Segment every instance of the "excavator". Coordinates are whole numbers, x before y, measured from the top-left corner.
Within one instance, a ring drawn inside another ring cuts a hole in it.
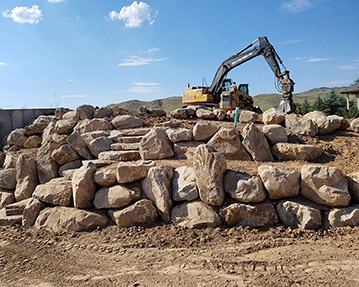
[[[292,98],[295,82],[289,77],[289,72],[285,67],[282,61],[277,53],[266,37],[260,37],[254,41],[236,54],[230,57],[223,62],[218,69],[210,86],[204,86],[192,87],[188,84],[187,89],[183,92],[182,103],[185,105],[199,104],[218,107],[224,110],[232,110],[236,108],[252,110],[260,113],[259,107],[253,107],[253,99],[249,94],[248,84],[237,84],[230,79],[227,79],[227,75],[231,70],[248,61],[258,56],[262,55],[265,59],[276,78],[275,85],[278,91],[282,93],[282,100],[279,105],[278,111],[287,114],[295,112],[296,106]],[[280,66],[281,64],[285,71],[281,71]]]

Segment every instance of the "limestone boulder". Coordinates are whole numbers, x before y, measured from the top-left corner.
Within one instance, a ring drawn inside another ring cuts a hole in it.
[[[201,119],[207,120],[211,120],[215,118],[216,117],[213,111],[211,110],[200,108],[196,110],[196,116]]]
[[[190,130],[182,128],[183,129],[167,129],[166,132],[168,139],[173,143],[181,142],[186,141],[191,141],[192,139],[192,134]]]
[[[173,171],[172,167],[168,166],[156,166],[149,169],[147,177],[141,182],[142,186],[142,190],[147,198],[153,202],[157,209],[159,215],[162,221],[166,222],[170,222],[170,214],[172,206],[171,189],[171,182],[173,175]]]
[[[350,125],[351,128],[354,132],[359,133],[359,118],[352,120],[351,124]]]
[[[301,169],[301,195],[317,203],[333,207],[344,207],[348,205],[351,199],[350,194],[348,190],[348,183],[346,179],[342,173],[338,168],[332,167],[321,166],[313,165],[304,165]]]
[[[89,119],[83,120],[77,123],[77,124],[74,128],[74,132],[77,132],[81,134],[90,132],[108,130],[112,130],[113,128],[112,124],[106,120],[101,118],[96,118],[91,120]]]
[[[44,130],[50,123],[54,121],[55,117],[53,116],[40,115],[39,117],[32,122],[33,123],[25,127],[25,134],[29,136],[37,134],[42,134]]]
[[[170,116],[177,119],[186,119],[187,117],[187,113],[185,108],[179,108],[177,109],[176,109],[170,112]]]
[[[222,153],[218,152],[212,147],[204,144],[197,147],[194,159],[194,167],[196,182],[200,198],[203,201],[208,205],[219,206],[223,203],[225,198],[225,194],[223,180],[224,174],[226,170],[226,161],[224,156]]]
[[[96,189],[96,185],[93,178],[94,174],[96,170],[96,166],[92,163],[87,163],[89,164],[84,165],[80,168],[74,172],[72,179],[72,184],[73,196],[74,206],[77,208],[88,208],[93,206],[93,200],[95,195]]]
[[[10,216],[6,215],[5,209],[0,209],[0,226],[12,226],[21,223],[22,219],[22,215],[18,215]]]
[[[15,168],[18,159],[18,155],[10,153],[6,153],[4,160],[3,167],[5,170],[11,168]]]
[[[289,160],[299,160],[312,161],[318,158],[322,155],[323,151],[322,147],[313,145],[302,144],[284,143],[276,143],[271,149],[273,155],[278,159],[282,161]]]
[[[202,144],[204,143],[202,142],[194,141],[191,141],[187,142],[179,142],[175,144],[174,145],[174,149],[175,157],[179,159],[188,159],[193,158],[197,147]]]
[[[77,123],[77,121],[71,120],[60,120],[56,122],[55,127],[55,132],[58,134],[68,134],[72,133],[74,127]]]
[[[290,171],[278,168],[278,167],[267,165],[261,165],[258,169],[258,173],[265,187],[268,192],[270,199],[277,199],[289,197],[294,197],[299,194],[300,184],[300,173],[296,171]]]
[[[337,116],[327,116],[324,112],[318,111],[314,111],[304,115],[304,119],[307,119],[313,121],[318,127],[318,133],[321,134],[328,134],[333,132],[341,127],[341,119]]]
[[[41,145],[44,145],[50,142],[54,140],[52,138],[55,133],[55,122],[51,121],[48,125],[43,131],[42,136],[42,140]],[[58,143],[57,140],[56,143]]]
[[[196,184],[195,173],[193,167],[182,166],[175,169],[173,174],[172,183],[172,197],[174,201],[192,201],[198,198],[198,192]]]
[[[267,196],[261,180],[259,177],[253,177],[247,174],[231,170],[229,170],[225,173],[224,180],[224,186],[225,190],[232,199],[245,203],[256,203],[261,202],[265,200]]]
[[[148,172],[149,169],[155,165],[152,161],[137,161],[135,162],[121,162],[117,164],[116,170],[116,174],[117,182],[120,183],[126,183],[135,182],[143,179],[147,176]]]
[[[54,232],[77,232],[82,231],[91,230],[97,227],[105,226],[108,222],[108,217],[104,213],[100,211],[96,212],[83,210],[75,208],[65,207],[55,207],[53,208],[46,208],[42,210],[36,220],[35,225],[38,229],[45,229]]]
[[[172,146],[170,142],[166,136],[166,130],[162,128],[154,128],[148,133],[144,136],[140,143],[140,147],[139,147],[141,158],[144,160],[149,160],[162,159],[171,158],[174,154]]]
[[[0,188],[6,189],[9,190],[14,190],[16,187],[16,169],[14,168],[9,168],[5,170],[0,170]]]
[[[7,205],[11,204],[15,202],[15,200],[14,193],[15,192],[0,188],[0,209],[1,209]]]
[[[23,148],[35,148],[40,146],[42,141],[41,137],[34,135],[32,136],[30,136],[25,142],[23,146],[25,147]]]
[[[219,121],[223,121],[226,120],[227,116],[226,112],[224,110],[220,109],[214,109],[213,111],[215,115],[216,119],[221,120]]]
[[[100,107],[102,108],[97,108],[94,113],[94,118],[101,118],[110,117],[112,115],[112,111],[109,109],[105,107]]]
[[[108,215],[115,221],[118,226],[123,227],[129,227],[135,225],[150,223],[156,221],[158,217],[157,211],[153,204],[151,200],[143,199],[127,207],[120,210],[109,210]]]
[[[51,155],[51,159],[53,160],[60,165],[62,165],[69,162],[77,160],[80,158],[79,154],[68,144],[66,144],[52,151]]]
[[[31,198],[31,200],[27,202],[23,212],[22,225],[23,226],[26,228],[28,228],[34,225],[35,222],[37,217],[40,212],[45,206],[44,204],[35,198]]]
[[[331,115],[327,117],[329,118],[327,119],[335,119],[339,120],[340,124],[340,125],[339,129],[342,130],[347,130],[350,126],[350,124],[348,120],[343,117],[336,115]]]
[[[279,202],[276,208],[278,216],[280,220],[285,226],[289,226],[294,228],[311,229],[319,228],[322,224],[321,210],[316,206],[308,201],[306,201],[295,199],[290,200],[283,200]]]
[[[228,111],[227,111],[226,115],[227,119],[234,121],[235,119],[235,110],[230,110]]]
[[[100,186],[107,187],[115,185],[117,183],[116,174],[116,165],[108,165],[110,166],[105,166],[98,169],[96,171],[94,175],[94,180],[96,184]]]
[[[59,177],[61,178],[56,178],[44,184],[39,184],[41,185],[36,186],[35,190],[32,196],[42,202],[54,205],[63,206],[70,206],[72,202],[72,182],[64,177]]]
[[[32,199],[30,198],[26,199],[21,201],[15,202],[12,204],[10,204],[6,205],[4,209],[5,209],[6,216],[21,215],[23,214],[24,209],[29,201]]]
[[[81,120],[76,111],[68,111],[70,112],[66,112],[62,117],[63,120],[78,121],[80,121]]]
[[[58,172],[59,176],[63,177],[65,171],[77,169],[81,167],[82,165],[82,161],[80,160],[76,160],[63,164],[65,165],[60,166]]]
[[[93,119],[95,111],[95,108],[91,105],[81,105],[76,108],[76,113],[81,120],[89,119]]]
[[[224,154],[226,159],[241,160],[251,160],[250,156],[242,144],[240,139],[239,134],[235,129],[222,127],[211,139],[207,144],[213,147],[218,151]]]
[[[173,223],[177,224],[183,227],[195,228],[216,227],[222,225],[222,222],[220,217],[214,208],[200,201],[192,201],[190,202],[186,202],[176,206],[172,210],[171,215],[171,219]]]
[[[266,138],[262,132],[257,128],[255,124],[251,123],[245,126],[242,133],[243,139],[242,143],[251,156],[255,161],[273,161],[273,157],[268,143]]]
[[[117,185],[110,187],[103,187],[96,192],[94,200],[94,205],[96,209],[122,208],[130,203],[135,199],[138,199],[138,193],[134,190],[130,189],[123,185]]]
[[[359,203],[359,172],[355,172],[347,175],[346,178],[348,181],[349,192],[350,192],[352,202],[357,203]]]
[[[318,127],[317,123],[311,120],[312,119],[304,118],[303,116],[295,114],[290,114],[285,116],[285,122],[286,126],[290,131],[292,134],[301,136],[301,135],[314,137],[318,132]]]
[[[274,145],[278,143],[284,143],[288,142],[288,136],[285,128],[280,125],[276,124],[272,124],[268,125],[264,125],[262,129],[263,132],[265,136],[271,145]]]
[[[272,109],[269,109],[263,113],[263,120],[264,124],[280,124],[284,122],[285,120],[285,114],[284,114],[280,112],[275,108],[270,108]]]
[[[90,151],[94,157],[95,155],[96,159],[101,152],[112,150],[111,149],[111,144],[113,144],[113,141],[107,137],[103,136],[101,136],[91,141],[88,146]]]
[[[238,121],[242,123],[250,123],[258,121],[259,118],[257,113],[253,112],[254,111],[243,110],[239,112]]]
[[[114,118],[111,123],[117,129],[126,129],[142,127],[143,123],[141,119],[137,117],[133,116],[126,115],[122,115]]]
[[[267,228],[277,223],[278,221],[277,215],[273,204],[269,203],[260,203],[255,205],[251,205],[238,203],[234,203],[224,208],[220,211],[220,215],[224,223],[229,226],[247,226],[259,228]]]
[[[16,129],[12,131],[11,131],[7,138],[7,144],[11,145],[15,145],[23,148],[24,144],[28,138],[24,133],[25,133],[25,130],[23,129]]]
[[[196,141],[207,141],[218,131],[218,127],[213,125],[209,123],[198,123],[194,126],[193,131],[193,139]]]
[[[101,137],[108,137],[110,136],[110,132],[109,131],[101,130],[102,131],[97,131],[89,132],[81,134],[82,139],[83,138],[87,145],[88,145],[94,140]]]
[[[38,183],[38,179],[36,162],[34,157],[28,154],[21,154],[18,159],[16,167],[16,180],[17,182],[15,192],[14,194],[17,201],[20,201],[31,197]]]
[[[82,137],[80,133],[76,132],[73,132],[72,134],[68,136],[67,140],[69,145],[80,155],[82,159],[84,159],[88,160],[92,158],[92,156],[83,137]]]
[[[106,151],[99,153],[98,158],[99,160],[106,161],[135,161],[141,159],[140,152],[136,150],[124,150],[122,151]]]
[[[328,217],[328,221],[331,227],[341,227],[348,226],[352,227],[359,226],[359,205],[348,206],[350,207],[340,208],[335,208],[329,212]]]

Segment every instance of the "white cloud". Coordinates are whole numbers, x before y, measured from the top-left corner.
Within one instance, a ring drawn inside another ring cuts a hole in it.
[[[53,3],[63,3],[68,1],[66,0],[47,0],[48,2]]]
[[[146,54],[152,54],[152,53],[160,51],[160,48],[151,48],[146,51],[142,53]]]
[[[143,22],[148,21],[150,25],[154,24],[157,11],[153,13],[151,7],[146,3],[141,1],[141,2],[134,1],[130,6],[125,6],[121,8],[120,12],[115,11],[111,11],[109,14],[110,19],[114,21],[117,20],[125,21],[125,26],[128,28],[137,28],[141,27]]]
[[[359,69],[359,60],[355,60],[353,63],[340,66],[339,69],[344,70],[354,70]]]
[[[294,61],[302,61],[306,60],[306,58],[300,57],[296,57],[289,60]]]
[[[76,82],[78,80],[74,79],[69,79],[66,81],[71,82]]]
[[[320,62],[325,61],[329,61],[333,59],[331,58],[312,58],[308,60],[306,60],[307,63]]]
[[[282,5],[280,6],[280,10],[284,11],[282,12],[297,13],[310,9],[315,6],[315,1],[311,0],[290,0],[288,1],[282,2]]]
[[[1,62],[0,61],[0,66],[5,66],[6,64],[7,63]]]
[[[3,17],[10,18],[12,18],[14,22],[23,23],[37,24],[41,20],[43,15],[42,12],[37,5],[33,5],[31,8],[27,7],[16,7],[10,11],[8,10],[4,12],[2,12]]]
[[[161,90],[161,84],[159,83],[154,83],[138,82],[134,82],[133,85],[127,92],[139,94],[150,94],[158,92]]]
[[[80,95],[73,94],[75,95],[65,95],[60,98],[85,98],[90,97],[88,95],[84,95],[78,94]]]
[[[132,56],[128,57],[130,58],[125,59],[123,63],[118,64],[118,66],[124,66],[128,67],[149,65],[153,63],[154,62],[158,62],[165,61],[168,59],[166,58],[158,58],[146,57]]]

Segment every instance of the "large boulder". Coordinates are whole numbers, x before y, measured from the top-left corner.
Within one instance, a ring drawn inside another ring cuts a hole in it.
[[[144,136],[140,143],[140,147],[139,148],[141,157],[145,160],[152,159],[160,159],[171,158],[174,154],[174,152],[170,142],[166,137],[166,130],[161,128],[154,128],[148,133]]]
[[[221,210],[220,214],[224,223],[229,226],[239,226],[262,227],[266,228],[276,224],[278,220],[276,212],[273,204],[269,203],[260,203],[255,205],[251,205],[238,203],[234,203],[225,208]]]
[[[55,117],[53,116],[40,115],[39,117],[32,122],[33,123],[25,127],[26,136],[27,135],[29,136],[37,134],[42,134],[44,130],[50,123],[54,121]]]
[[[76,113],[81,120],[89,119],[93,119],[94,115],[95,109],[92,105],[81,105],[76,108]]]
[[[117,182],[120,183],[126,183],[135,182],[143,179],[147,176],[149,168],[153,167],[154,163],[151,161],[137,161],[135,162],[122,162],[118,163],[116,170],[116,174]]]
[[[267,196],[261,180],[259,177],[253,177],[247,174],[231,170],[228,170],[224,177],[224,184],[225,190],[229,195],[233,199],[245,203],[257,203],[265,200],[266,196]]]
[[[111,123],[104,119],[100,118],[96,118],[94,119],[86,119],[79,122],[78,123],[74,128],[74,132],[77,132],[81,134],[89,132],[99,131],[106,130],[111,130],[113,129],[113,125]]]
[[[301,169],[301,195],[309,199],[318,203],[333,207],[337,207],[346,206],[349,204],[351,198],[348,189],[348,183],[346,179],[342,173],[338,168],[332,167],[321,166],[311,165],[304,165]]]
[[[167,129],[166,132],[168,139],[173,143],[175,143],[183,141],[191,141],[192,139],[192,134],[190,130],[182,128],[183,129]]]
[[[190,201],[194,200],[198,198],[198,193],[197,189],[194,169],[192,167],[182,166],[175,169],[173,174],[172,183],[172,197],[174,201]]]
[[[74,111],[69,111],[63,114],[62,119],[65,120],[75,121],[79,121],[81,120],[79,116],[78,116],[76,111],[72,110]]]
[[[133,128],[142,127],[143,123],[141,119],[137,117],[133,116],[125,115],[121,115],[114,118],[111,123],[117,129],[128,129]]]
[[[200,201],[194,201],[190,202],[186,202],[176,206],[172,210],[171,215],[171,219],[173,223],[177,224],[184,227],[194,228],[213,227],[220,226],[222,223],[221,219],[217,212],[214,209],[214,208]]]
[[[108,215],[115,221],[118,226],[123,227],[129,227],[135,225],[149,223],[156,221],[158,216],[156,208],[153,205],[152,201],[147,199],[143,199],[127,207],[120,210],[109,210]]]
[[[201,200],[210,205],[216,206],[220,206],[224,202],[225,196],[224,186],[223,181],[223,177],[226,170],[226,161],[224,156],[222,153],[218,152],[212,147],[204,144],[197,147],[194,159],[194,167],[196,182]]]
[[[301,136],[301,135],[314,137],[318,132],[318,128],[317,124],[310,119],[304,118],[303,116],[295,114],[290,114],[285,116],[285,121],[286,127],[290,130],[292,134]]]
[[[0,171],[0,188],[6,189],[9,190],[14,190],[16,187],[16,169],[14,168],[7,168],[9,169],[1,170]]]
[[[276,143],[271,149],[274,156],[278,159],[282,161],[287,160],[301,160],[310,161],[314,160],[318,158],[322,155],[323,151],[322,147],[313,145],[302,144],[286,143]]]
[[[27,202],[23,212],[22,225],[26,228],[28,228],[34,225],[36,219],[41,209],[43,209],[45,205],[41,202],[35,198],[31,198],[31,200]]]
[[[113,141],[107,137],[103,136],[101,136],[91,141],[88,146],[91,153],[96,157],[98,157],[98,156],[101,152],[108,151],[111,149],[111,144],[113,144]]]
[[[271,108],[264,112],[262,116],[263,118],[263,122],[266,124],[280,124],[284,122],[285,120],[285,114],[284,114],[280,112],[275,108]]]
[[[140,159],[140,155],[139,151],[135,150],[124,150],[120,151],[106,151],[99,153],[98,158],[99,160],[106,161],[133,161],[138,160]]]
[[[56,122],[55,127],[55,132],[59,134],[68,134],[72,133],[74,127],[77,123],[76,121],[70,120],[60,120]]]
[[[245,110],[241,110],[239,113],[238,120],[239,122],[244,123],[250,123],[258,121],[258,114],[252,111]]]
[[[11,204],[15,202],[14,192],[12,191],[7,190],[0,188],[0,209],[1,209],[7,205]]]
[[[357,203],[359,203],[359,172],[355,172],[347,175],[346,177],[348,181],[349,192],[350,192],[352,202]]]
[[[121,208],[127,205],[135,199],[139,199],[139,195],[136,191],[129,188],[123,185],[117,185],[110,187],[103,187],[96,192],[94,200],[94,205],[96,209],[100,209]]]
[[[332,115],[328,116],[329,121],[331,119],[335,119],[339,120],[340,124],[340,125],[339,129],[342,130],[347,130],[350,126],[350,124],[348,120],[343,117],[336,115]]]
[[[173,171],[172,167],[168,166],[156,166],[150,168],[148,172],[147,176],[142,182],[142,189],[147,198],[153,202],[157,209],[160,217],[162,221],[166,222],[170,222],[170,214],[172,206],[171,190],[171,182],[173,175]]]
[[[91,230],[97,227],[105,226],[108,222],[108,217],[102,212],[95,212],[83,210],[67,207],[55,207],[53,208],[46,208],[42,210],[36,220],[35,225],[38,229],[46,229],[53,232],[77,232],[82,231]]]
[[[258,168],[258,173],[265,187],[268,192],[270,199],[277,199],[289,197],[294,197],[299,194],[300,182],[300,173],[296,171],[290,171],[284,170],[274,166],[267,165],[263,165]]]
[[[283,200],[278,203],[276,208],[278,216],[280,220],[285,226],[289,226],[294,228],[311,229],[319,228],[322,224],[321,214],[321,210],[313,204],[308,201],[301,200],[295,199],[290,200]]]
[[[34,135],[32,136],[31,136],[26,140],[24,144],[24,148],[35,148],[40,146],[42,141],[41,137],[37,136],[38,135]]]
[[[213,125],[209,123],[202,123],[200,122],[195,125],[193,129],[193,139],[196,141],[207,141],[218,131],[218,127]]]
[[[68,136],[67,141],[70,146],[81,156],[81,158],[88,160],[92,158],[91,154],[84,139],[79,132],[73,132],[72,134]]]
[[[78,153],[68,144],[66,144],[52,151],[51,156],[52,159],[60,165],[62,165],[69,162],[77,160],[80,158]]]
[[[351,124],[350,125],[351,128],[354,132],[359,133],[359,118],[352,120]]]
[[[351,206],[344,208],[336,208],[330,211],[328,215],[328,221],[331,227],[339,227],[350,226],[352,227],[359,226],[359,205],[353,205],[355,206]]]
[[[38,150],[36,156],[36,162],[38,175],[39,179],[39,183],[45,183],[58,176],[58,172],[59,166],[51,157],[52,152],[56,149],[59,148],[59,144],[56,143],[52,141],[49,141],[41,146]]]
[[[14,194],[17,201],[20,201],[31,197],[38,183],[38,179],[36,163],[35,158],[30,155],[26,154],[21,154],[18,159],[16,167],[16,181],[17,181],[15,193]]]
[[[77,161],[73,161],[63,164],[65,165],[60,166],[59,170],[58,171],[59,176],[63,177],[65,171],[77,169],[81,167],[82,165],[82,160],[75,160]]]
[[[219,108],[213,110],[213,111],[216,117],[216,119],[221,120],[219,121],[224,121],[227,117],[227,115],[226,111],[222,110],[224,109],[217,109]]]
[[[272,124],[268,125],[264,125],[262,129],[263,132],[269,143],[273,145],[279,143],[286,143],[288,140],[286,129],[280,125],[276,124]]]
[[[110,117],[112,115],[112,111],[105,107],[99,107],[101,108],[97,108],[94,113],[94,118],[101,118]]]
[[[177,109],[176,109],[170,112],[170,116],[177,119],[186,119],[187,117],[187,113],[185,108],[179,108]]]
[[[16,167],[16,163],[18,158],[18,155],[10,153],[6,153],[3,165],[3,167],[5,170],[10,168],[14,168]]]
[[[210,120],[214,119],[215,117],[215,115],[213,111],[211,110],[206,109],[202,108],[200,108],[196,110],[196,116],[201,119]]]
[[[328,134],[333,132],[341,127],[341,121],[335,116],[327,116],[324,112],[318,111],[313,111],[304,115],[304,118],[313,121],[318,127],[318,133],[321,134]]]
[[[242,144],[240,139],[239,134],[235,129],[227,128],[222,127],[211,139],[207,144],[213,147],[218,151],[224,154],[226,159],[247,160],[251,160],[250,156]]]
[[[273,156],[272,156],[270,148],[266,139],[263,133],[257,128],[255,124],[251,123],[245,126],[242,133],[243,138],[243,142],[242,143],[246,149],[251,155],[254,161],[273,161]]]
[[[93,200],[95,195],[96,189],[96,185],[93,178],[94,174],[96,170],[96,166],[91,162],[85,165],[80,168],[73,174],[72,181],[73,196],[74,206],[77,208],[88,208],[93,206]]]
[[[83,138],[87,145],[88,145],[95,139],[102,137],[110,137],[110,132],[107,130],[98,130],[100,131],[95,131],[84,133],[81,134],[82,139]]]
[[[94,174],[94,180],[97,185],[107,187],[115,185],[117,183],[116,174],[116,165],[112,165],[114,164],[111,165],[98,168]]]
[[[11,145],[15,145],[23,148],[24,144],[28,138],[24,133],[25,133],[25,130],[23,129],[16,129],[12,131],[11,131],[7,138],[7,144]]]
[[[33,194],[33,197],[45,203],[62,206],[70,206],[72,202],[72,182],[64,178],[56,178],[44,184],[41,184],[37,186]]]
[[[188,159],[193,158],[197,147],[202,144],[203,144],[203,142],[195,141],[190,141],[188,142],[179,142],[174,144],[174,149],[175,157],[179,159]]]

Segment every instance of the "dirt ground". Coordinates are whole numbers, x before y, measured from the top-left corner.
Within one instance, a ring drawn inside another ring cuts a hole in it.
[[[153,226],[121,229],[113,225],[90,232],[67,234],[54,234],[33,228],[26,230],[19,226],[13,227],[0,227],[0,286],[38,286],[42,287],[59,286],[229,286],[359,286],[359,228],[336,228],[328,230],[306,231],[276,226],[267,230],[260,230],[240,227],[232,228],[199,229],[193,230],[171,225],[158,224]],[[312,138],[296,138],[290,135],[290,141],[315,144],[323,147],[324,153],[315,163],[338,167],[345,173],[359,171],[359,135],[349,131],[338,131],[331,135]],[[248,161],[227,161],[228,168],[256,175],[259,163]],[[270,163],[280,167],[298,171],[305,162],[297,161]],[[173,166],[192,165],[192,160],[161,160],[156,164],[168,164]],[[192,127],[197,121],[177,121],[180,126]],[[233,126],[230,122],[214,122],[222,126]],[[242,129],[245,125],[239,125],[238,130]],[[149,125],[154,123],[147,119]]]

